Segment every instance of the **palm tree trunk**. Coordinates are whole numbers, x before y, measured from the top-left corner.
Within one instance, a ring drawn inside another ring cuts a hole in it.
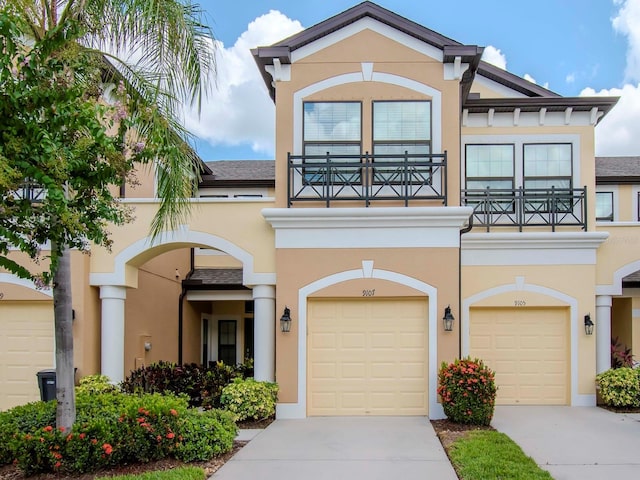
[[[72,318],[71,271],[69,250],[65,246],[58,260],[58,265],[53,278],[54,317],[55,333],[56,382],[56,397],[57,401],[56,424],[58,428],[62,427],[68,431],[74,424],[76,415],[75,404],[74,375],[74,364]],[[55,245],[52,245],[52,251],[55,251]]]

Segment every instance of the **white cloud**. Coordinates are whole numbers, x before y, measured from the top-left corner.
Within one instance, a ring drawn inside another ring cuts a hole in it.
[[[507,66],[506,56],[500,50],[490,44],[489,46],[485,47],[482,57],[482,61],[483,60],[501,69],[506,70]]]
[[[565,80],[566,82],[571,84],[575,82],[576,78],[575,72],[574,74],[573,72],[571,73],[566,75]]]
[[[277,11],[272,11],[257,18],[248,25],[247,29],[237,40],[233,46],[226,48],[218,41],[216,86],[202,103],[200,119],[194,109],[185,113],[185,125],[190,131],[203,140],[213,145],[233,145],[250,144],[253,151],[274,155],[275,132],[274,105],[267,92],[263,79],[250,51],[251,48],[272,44],[302,30],[300,22],[292,20]]]
[[[614,4],[620,7],[616,15],[611,21],[614,29],[627,37],[628,42],[625,75],[625,85],[621,88],[603,89],[597,92],[592,88],[585,88],[579,96],[620,96],[617,104],[605,118],[596,126],[596,155],[611,156],[640,155],[640,137],[636,128],[640,123],[640,82],[640,49],[640,0],[613,0]]]
[[[640,1],[636,0],[614,0],[614,3],[621,6],[617,14],[612,20],[613,27],[617,32],[626,36],[628,41],[625,75],[625,82],[632,82],[640,80]]]
[[[617,96],[621,97],[617,104],[605,118],[596,126],[596,155],[603,156],[623,156],[640,154],[640,135],[638,135],[637,127],[640,123],[640,84],[636,85],[627,84],[622,88],[603,89],[597,92],[591,88],[585,88],[579,96]]]

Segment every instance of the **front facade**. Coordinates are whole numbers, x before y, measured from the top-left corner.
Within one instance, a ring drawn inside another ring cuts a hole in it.
[[[80,375],[101,371],[117,381],[138,366],[160,359],[202,363],[254,359],[256,379],[277,381],[280,387],[277,415],[281,418],[332,415],[443,415],[436,393],[439,364],[466,355],[483,358],[496,373],[499,404],[595,405],[595,374],[608,369],[611,334],[630,346],[640,348],[640,328],[635,328],[640,252],[619,247],[640,241],[637,210],[640,175],[611,174],[613,159],[594,158],[594,127],[618,100],[611,98],[565,98],[481,61],[482,47],[461,44],[367,1],[274,45],[256,48],[252,52],[276,107],[276,162],[213,162],[207,165],[189,224],[151,243],[148,224],[157,206],[152,192],[129,192],[124,200],[136,208],[137,222],[113,230],[113,252],[94,251],[90,258],[77,258],[76,355]],[[20,318],[41,310],[43,330],[51,334],[50,297],[0,273],[0,316]],[[0,375],[27,379],[23,355],[11,353],[9,334],[1,352],[15,368]],[[43,369],[53,345],[44,334],[39,366]],[[1,399],[0,409],[27,399],[32,392]],[[279,320],[288,307],[292,320],[290,332],[282,332]],[[443,318],[449,311],[455,318],[451,332],[445,330]],[[596,325],[593,335],[585,334],[586,317]]]

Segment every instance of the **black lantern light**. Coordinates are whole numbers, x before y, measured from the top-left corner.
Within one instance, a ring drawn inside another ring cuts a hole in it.
[[[450,304],[445,308],[443,320],[444,324],[444,330],[447,331],[452,331],[453,329],[453,324],[455,319],[451,312]]]
[[[285,333],[290,332],[291,324],[290,310],[289,308],[285,306],[283,315],[280,319],[281,332]]]
[[[588,335],[592,335],[593,333],[594,326],[594,322],[591,320],[590,313],[584,316],[584,320],[585,334]]]

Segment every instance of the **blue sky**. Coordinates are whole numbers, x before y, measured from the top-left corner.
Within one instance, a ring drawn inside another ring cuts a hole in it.
[[[450,0],[446,2],[429,0],[379,0],[378,4],[457,41],[486,47],[485,59],[507,68],[511,72],[531,80],[565,96],[594,95],[623,95],[619,104],[597,129],[598,154],[640,155],[640,142],[635,126],[640,124],[640,0],[539,0],[532,2],[497,0]],[[217,87],[205,104],[199,120],[191,113],[185,123],[199,138],[196,147],[203,160],[273,158],[273,106],[248,49],[260,45],[268,45],[356,5],[357,1],[335,0],[314,1],[270,0],[243,0],[232,2],[201,0],[201,4],[207,11],[219,48]]]

